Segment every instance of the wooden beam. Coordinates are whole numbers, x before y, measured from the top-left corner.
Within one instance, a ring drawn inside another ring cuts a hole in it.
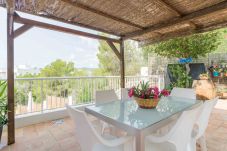
[[[121,56],[120,63],[120,75],[121,79],[120,77],[121,82],[120,80],[121,86],[121,88],[125,88],[125,66],[124,51],[124,42],[121,38],[120,47],[120,52]]]
[[[121,55],[119,51],[117,49],[113,43],[114,42],[108,41],[106,41],[107,43],[113,51],[120,61],[121,57]]]
[[[176,19],[175,20],[162,23],[157,24],[146,28],[147,29],[141,30],[140,30],[126,34],[125,35],[123,38],[123,39],[127,39],[142,35],[146,33],[147,33],[162,29],[173,25],[180,24],[191,21],[193,21],[193,19],[196,19],[205,16],[209,14],[215,13],[215,12],[227,9],[227,1],[225,1],[220,3],[219,3],[210,7],[205,8],[192,13],[180,18]]]
[[[9,112],[8,113],[8,143],[9,145],[15,143],[15,124],[14,103],[15,103],[14,98],[14,17],[12,13],[8,11],[7,16],[7,90],[8,108]]]
[[[142,42],[141,41],[139,45],[142,46],[150,45],[156,43],[163,41],[165,41],[175,38],[188,36],[192,34],[195,34],[202,33],[218,29],[222,28],[227,27],[227,21],[226,21],[218,24],[212,25],[205,27],[193,28],[195,29],[183,32],[173,33],[175,32],[171,33],[167,34],[167,35],[165,34],[161,36],[154,39],[150,40],[149,39]]]
[[[85,10],[90,12],[101,16],[115,21],[125,24],[129,26],[135,27],[140,29],[144,29],[145,28],[139,25],[123,19],[116,17],[112,15],[99,10],[97,10],[93,8],[77,2],[75,0],[74,2],[70,0],[60,0],[71,5],[78,8]]]
[[[27,31],[33,27],[34,26],[28,25],[22,25],[22,26],[14,31],[14,38],[16,38]]]
[[[28,25],[33,26],[34,26],[46,29],[62,32],[66,33],[71,34],[82,36],[95,39],[109,41],[117,43],[120,43],[120,40],[118,39],[109,38],[107,37],[98,35],[85,32],[77,30],[72,29],[59,26],[46,23],[32,20],[23,18],[16,15],[15,16],[15,22]]]
[[[177,10],[162,0],[158,0],[159,3],[165,7],[167,8],[165,9],[167,9],[177,16],[181,16],[182,14]]]

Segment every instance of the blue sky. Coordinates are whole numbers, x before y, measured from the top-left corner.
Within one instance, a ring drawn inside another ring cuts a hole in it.
[[[96,56],[98,49],[98,44],[99,46],[98,40],[91,39],[79,36],[72,35],[54,31],[47,30],[39,28],[33,28],[22,35],[15,40],[15,66],[20,65],[29,65],[33,67],[43,67],[53,61],[57,59],[62,59],[67,61],[71,61],[75,62],[76,67],[79,68],[86,67],[90,68],[94,68],[98,67],[98,60]],[[6,68],[6,10],[0,7],[0,68]],[[20,14],[21,16],[38,20],[57,25],[65,26],[65,27],[87,31],[92,33],[96,33],[95,31],[87,30],[81,28],[66,24],[46,19],[34,16],[24,14]],[[17,24],[16,23],[15,28],[17,28],[21,25]]]

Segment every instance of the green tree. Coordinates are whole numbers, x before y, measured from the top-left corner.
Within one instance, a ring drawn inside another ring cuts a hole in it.
[[[46,66],[41,70],[40,75],[42,77],[56,77],[71,76],[75,75],[77,71],[73,62],[68,62],[58,59],[57,60]]]
[[[22,80],[17,86],[16,92],[15,95],[16,99],[20,105],[21,104],[26,105],[28,100],[28,95],[29,91],[32,91],[32,93],[34,101],[40,103],[45,99],[46,95],[54,95],[59,97],[62,96],[66,97],[70,94],[72,93],[73,87],[70,80],[63,80],[54,79],[50,80],[43,80],[45,81],[40,80],[27,82]],[[87,70],[83,69],[77,69],[75,68],[75,64],[72,62],[68,62],[58,59],[43,68],[38,75],[28,74],[17,76],[20,78],[31,78],[50,77],[54,77],[75,76],[84,76],[88,75],[88,74]],[[42,96],[43,92],[45,92],[44,96]],[[32,88],[29,86],[33,84]]]
[[[120,62],[119,60],[107,43],[104,41],[100,41],[99,44],[99,51],[97,55],[97,56],[99,60],[99,69],[95,70],[93,74],[96,75],[119,75],[120,73]],[[134,75],[139,73],[141,64],[140,52],[138,48],[136,46],[135,42],[131,41],[126,41],[124,45],[125,51],[125,65],[126,75]],[[118,49],[119,51],[119,45],[115,45]]]
[[[184,37],[176,38],[166,41],[161,42],[153,45],[148,46],[143,48],[143,53],[145,57],[150,53],[155,53],[161,56],[162,56],[170,58],[172,57],[177,58],[185,58],[189,57],[196,58],[205,56],[206,54],[216,50],[221,43],[223,39],[223,31],[221,30],[215,30],[217,31],[208,32],[200,34],[195,34],[190,36]]]

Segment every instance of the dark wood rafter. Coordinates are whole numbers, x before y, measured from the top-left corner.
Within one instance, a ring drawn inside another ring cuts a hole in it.
[[[182,14],[177,10],[162,0],[158,0],[160,4],[164,6],[165,7],[174,14],[178,15],[176,16],[181,16]]]
[[[120,61],[121,58],[121,56],[120,52],[116,47],[113,42],[109,41],[106,41],[107,43],[113,51]]]
[[[74,2],[70,0],[60,0],[71,5],[75,7],[78,7],[79,8],[93,13],[113,20],[127,25],[141,29],[143,29],[145,28],[139,25],[123,19],[116,17],[110,14],[108,14],[102,11],[94,9],[90,7],[77,2],[76,1]]]
[[[33,27],[34,26],[29,25],[25,25],[27,24],[23,25],[14,31],[14,38],[16,38],[24,33]]]
[[[8,143],[9,145],[15,143],[15,114],[14,109],[15,105],[14,94],[14,17],[10,10],[7,13],[7,90],[8,108],[9,112],[8,113]]]
[[[194,28],[195,28],[199,27],[192,21],[188,22],[188,24]]]
[[[125,66],[124,51],[124,41],[125,40],[121,39],[120,46],[120,52],[121,56],[120,63],[120,79],[121,81],[120,82],[121,84],[121,88],[125,88]]]
[[[186,23],[194,20],[195,19],[211,14],[219,11],[227,9],[227,1],[225,1],[220,3],[219,3],[210,7],[205,8],[200,10],[187,15],[177,19],[163,23],[160,23],[147,28],[143,30],[140,30],[126,34],[125,35],[123,38],[124,39],[128,39],[145,34],[146,33],[147,33],[162,29],[162,28],[166,28],[170,26],[172,26],[178,24]]]
[[[145,40],[138,45],[143,46],[144,46],[156,43],[161,41],[165,41],[175,38],[188,36],[193,34],[197,34],[206,32],[218,29],[225,27],[227,27],[227,21],[224,21],[224,22],[212,25],[205,27],[199,27],[195,28],[192,30],[190,30],[183,32],[180,33],[180,37],[179,34],[172,32],[174,33],[165,34],[153,40]]]
[[[110,38],[103,36],[98,35],[85,32],[81,31],[68,28],[63,27],[50,24],[42,22],[36,21],[33,20],[20,17],[17,15],[15,15],[15,22],[28,25],[42,28],[52,30],[66,33],[71,34],[82,36],[95,39],[109,41],[116,43],[120,43],[120,40],[118,39]]]

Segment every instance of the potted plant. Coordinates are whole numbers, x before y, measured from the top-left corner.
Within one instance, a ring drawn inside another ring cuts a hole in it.
[[[188,74],[186,70],[186,66],[183,64],[169,64],[167,69],[168,71],[169,76],[170,80],[170,84],[174,87],[187,88],[191,88],[192,84],[192,79],[189,74]]]
[[[0,143],[1,141],[1,140],[3,128],[8,122],[7,113],[8,113],[6,99],[7,98],[6,95],[6,85],[7,87],[6,81],[0,81]]]
[[[163,96],[168,96],[170,94],[168,90],[164,89],[160,91],[158,88],[159,87],[150,87],[149,82],[145,82],[143,81],[138,84],[138,85],[131,88],[128,93],[129,97],[133,97],[136,101],[139,107],[146,109],[155,108],[157,105],[162,95]]]
[[[214,77],[218,77],[220,74],[220,68],[218,66],[214,66],[213,69],[213,75]]]
[[[224,71],[224,76],[227,77],[227,67],[225,69],[224,67],[223,73]]]

